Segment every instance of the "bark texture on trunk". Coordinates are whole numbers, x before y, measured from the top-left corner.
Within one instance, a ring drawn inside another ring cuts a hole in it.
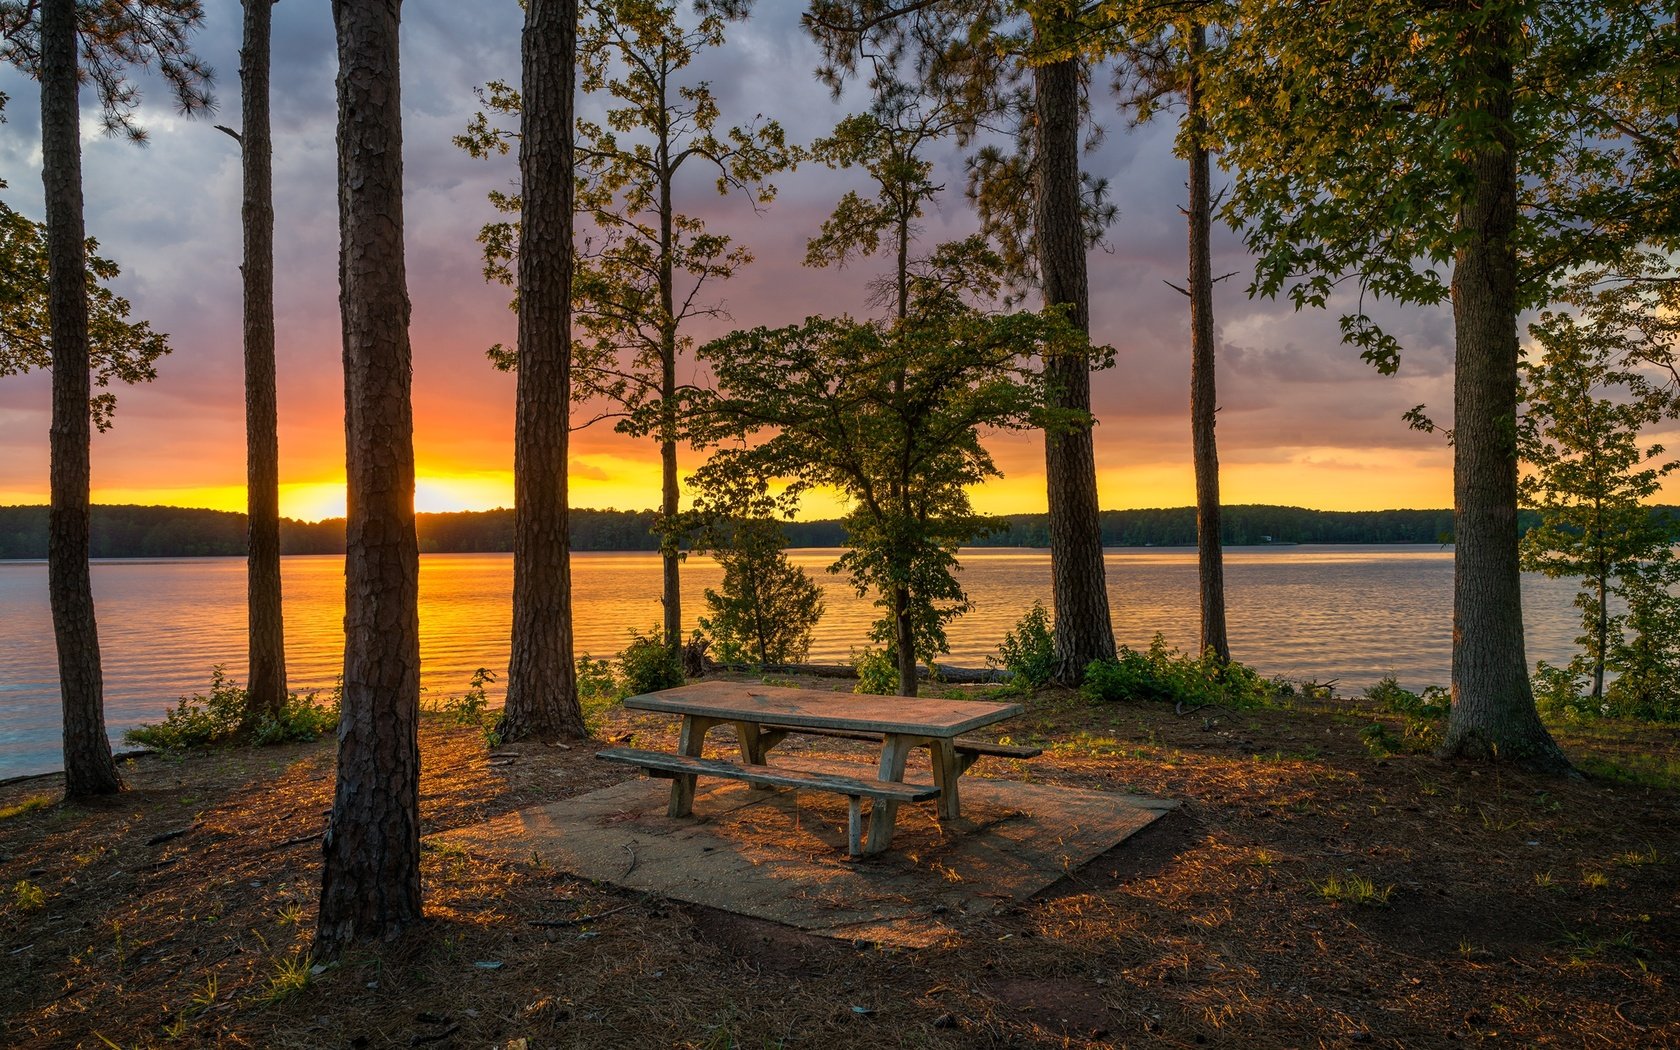
[[[245,0],[240,61],[241,93],[241,142],[243,181],[243,327],[246,412],[248,528],[248,642],[247,721],[278,714],[287,698],[280,566],[278,484],[279,465],[274,314],[272,148],[270,121],[270,61],[273,0]]]
[[[663,317],[660,334],[662,423],[660,438],[662,473],[661,517],[666,524],[673,523],[679,510],[679,488],[675,414],[677,339],[674,260],[675,238],[672,193],[675,170],[670,153],[668,124],[662,111],[659,158],[660,170],[660,248],[659,271],[661,308]],[[663,620],[666,645],[675,653],[680,653],[683,642],[679,556],[674,535],[661,535]]]
[[[520,159],[523,201],[518,270],[518,368],[515,431],[515,515],[512,647],[506,703],[499,730],[506,741],[531,736],[583,738],[586,734],[577,692],[573,651],[567,471],[571,343],[570,339],[574,181],[571,133],[577,0],[529,0],[522,40],[523,75]]]
[[[1226,620],[1221,534],[1222,530],[1216,433],[1216,364],[1212,296],[1214,280],[1211,267],[1211,222],[1212,204],[1209,151],[1201,144],[1203,134],[1198,64],[1205,46],[1205,28],[1197,25],[1189,35],[1186,93],[1187,121],[1193,144],[1189,163],[1188,272],[1192,340],[1190,401],[1196,490],[1200,615],[1200,651],[1213,650],[1222,663],[1230,660]]]
[[[90,441],[90,354],[81,163],[75,0],[45,0],[41,9],[41,94],[43,173],[47,225],[52,382],[48,567],[50,605],[58,660],[62,706],[66,798],[73,799],[115,792],[122,788],[105,727],[101,662],[89,566]]]
[[[323,880],[315,949],[318,957],[331,958],[352,943],[391,939],[422,918],[418,797],[419,757],[417,740],[419,656],[409,320],[404,257],[398,47],[399,0],[333,0],[338,45],[340,274],[346,400],[347,516],[345,651],[335,797],[324,848]]]
[[[914,697],[918,695],[919,680],[913,623],[910,614],[911,597],[908,588],[898,587],[893,592],[893,606],[898,679],[898,696]]]
[[[1048,524],[1051,553],[1057,663],[1055,679],[1065,685],[1079,682],[1089,662],[1115,656],[1101,541],[1093,435],[1089,427],[1046,436]],[[1076,59],[1039,66],[1034,69],[1038,134],[1038,180],[1036,230],[1043,298],[1047,306],[1066,305],[1070,322],[1089,332],[1089,298],[1078,159],[1079,71]],[[1081,358],[1053,357],[1044,364],[1052,382],[1055,406],[1090,411],[1089,365]]]
[[[1528,675],[1523,633],[1517,519],[1518,491],[1516,436],[1519,305],[1516,244],[1518,180],[1512,123],[1513,70],[1504,49],[1518,29],[1516,8],[1486,14],[1467,42],[1472,62],[1465,91],[1494,135],[1477,146],[1471,160],[1471,179],[1457,220],[1467,239],[1457,253],[1452,284],[1456,342],[1454,443],[1455,555],[1452,709],[1442,748],[1443,755],[1482,759],[1499,758],[1541,771],[1566,772],[1570,765],[1539,719]]]

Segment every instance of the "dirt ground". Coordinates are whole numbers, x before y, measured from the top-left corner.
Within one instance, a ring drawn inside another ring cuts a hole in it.
[[[1009,736],[1046,747],[1028,762],[985,760],[972,774],[1149,795],[1180,803],[1166,818],[1024,903],[956,923],[945,941],[916,951],[837,942],[765,922],[577,879],[535,862],[496,862],[445,843],[428,843],[423,869],[428,921],[400,941],[313,973],[306,962],[319,880],[319,835],[331,796],[331,742],[177,759],[142,757],[124,770],[131,790],[100,806],[61,806],[53,777],[0,786],[0,1038],[4,1046],[481,1047],[944,1047],[1680,1046],[1680,790],[1680,727],[1560,729],[1566,751],[1596,776],[1560,781],[1411,754],[1374,758],[1359,731],[1384,718],[1347,699],[1314,700],[1286,710],[1177,713],[1162,705],[1093,706],[1054,691],[1035,697]],[[565,749],[530,743],[487,754],[478,733],[424,719],[422,809],[428,835],[607,786],[635,772],[591,759],[592,743]],[[601,739],[670,748],[675,720],[614,711]],[[813,756],[862,757],[852,744],[807,738]]]

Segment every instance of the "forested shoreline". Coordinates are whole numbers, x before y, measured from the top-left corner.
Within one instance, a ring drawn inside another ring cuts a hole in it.
[[[1451,510],[1326,511],[1264,504],[1224,507],[1223,542],[1232,545],[1331,543],[1338,544],[1449,543],[1453,532]],[[100,505],[92,513],[92,556],[99,558],[154,558],[241,556],[246,552],[246,518],[242,513],[193,508]],[[511,552],[514,513],[507,509],[417,514],[420,549],[425,553]],[[1101,514],[1102,544],[1112,547],[1189,546],[1195,543],[1194,507],[1105,511]],[[572,547],[580,551],[656,551],[659,539],[653,529],[656,511],[572,510]],[[47,507],[27,505],[0,507],[0,560],[41,559],[47,555]],[[286,518],[281,521],[281,551],[288,555],[344,553],[344,519],[309,522]],[[974,546],[1043,547],[1049,545],[1045,514],[1005,515],[1006,528],[976,541]],[[790,547],[838,547],[846,541],[842,521],[828,519],[785,524]],[[1525,533],[1539,519],[1533,511],[1522,511],[1519,525]],[[1669,516],[1676,508],[1656,507],[1651,513]]]

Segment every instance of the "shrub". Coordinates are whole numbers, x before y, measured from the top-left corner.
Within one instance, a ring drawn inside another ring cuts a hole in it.
[[[1056,666],[1054,634],[1049,615],[1041,601],[1035,601],[1033,605],[1004,637],[997,657],[988,657],[988,664],[994,667],[1001,666],[1010,672],[1012,684],[1032,689],[1040,688],[1051,680]]]
[[[685,681],[680,654],[667,646],[661,629],[655,626],[646,636],[632,628],[630,644],[618,655],[619,677],[627,695],[636,695],[681,686]]]
[[[821,587],[786,556],[781,527],[774,521],[737,523],[731,545],[714,550],[714,556],[723,569],[722,592],[708,588],[703,594],[709,613],[700,619],[700,626],[710,634],[720,663],[746,663],[761,666],[799,662],[808,654],[814,628],[824,612]]]
[[[1405,750],[1420,750],[1433,745],[1439,740],[1441,725],[1450,712],[1450,692],[1441,686],[1428,686],[1419,694],[1400,687],[1396,677],[1390,674],[1366,689],[1363,695],[1384,711],[1404,717],[1404,737],[1417,746],[1388,747],[1390,751]],[[1382,744],[1387,747],[1392,741],[1384,729]],[[1365,741],[1375,754],[1377,748],[1368,737]],[[1371,732],[1370,726],[1361,736]]]
[[[1144,653],[1122,646],[1116,659],[1094,661],[1087,666],[1081,693],[1091,700],[1114,702],[1127,700],[1164,701],[1190,707],[1207,705],[1234,708],[1264,707],[1276,702],[1277,686],[1240,662],[1221,662],[1211,650],[1195,658],[1167,645],[1159,633]]]
[[[587,653],[578,657],[575,664],[578,695],[587,730],[592,734],[597,733],[604,723],[606,712],[620,700],[622,695],[615,675],[609,662],[605,660],[593,659]]]
[[[589,700],[606,698],[617,699],[618,689],[617,681],[609,661],[596,659],[585,653],[578,657],[575,664],[577,686],[580,699]]]
[[[854,688],[855,694],[893,695],[897,693],[899,682],[896,660],[890,652],[881,649],[867,648],[854,654],[853,665],[857,674],[857,683]]]
[[[469,688],[463,696],[445,698],[439,712],[453,724],[475,728],[479,730],[488,749],[493,749],[501,745],[501,737],[496,731],[497,718],[490,716],[486,686],[496,680],[496,673],[482,667],[475,671],[470,680]]]
[[[1608,713],[1608,708],[1600,703],[1595,704],[1585,689],[1586,674],[1582,661],[1577,659],[1564,666],[1555,666],[1540,660],[1531,681],[1537,708],[1543,716],[1571,722],[1579,722],[1600,717]]]
[[[277,715],[265,715],[252,725],[246,718],[246,690],[227,676],[222,666],[213,667],[209,694],[181,698],[160,723],[128,729],[124,739],[155,749],[173,752],[253,743],[263,745],[314,740],[337,726],[341,686],[336,686],[325,702],[318,699],[318,693],[290,694]]]

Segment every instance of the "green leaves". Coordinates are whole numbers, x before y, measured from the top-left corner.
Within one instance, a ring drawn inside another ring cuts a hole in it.
[[[955,572],[958,547],[995,526],[995,520],[972,511],[966,489],[1000,473],[979,439],[985,430],[1089,425],[1088,414],[1050,409],[1049,389],[1034,360],[1046,356],[1100,357],[1059,313],[990,315],[954,305],[949,298],[933,297],[902,323],[813,318],[798,325],[737,331],[699,349],[715,375],[717,391],[694,395],[686,411],[695,440],[716,450],[691,481],[703,493],[746,477],[785,487],[785,500],[817,486],[837,492],[850,502],[848,551],[830,571],[846,573],[860,594],[874,593],[887,615],[876,627],[877,641],[895,643],[894,592],[909,592],[908,616],[919,658],[944,651],[944,625],[969,607]]]
[[[48,279],[45,228],[0,202],[0,378],[46,368],[51,364],[51,334],[48,313]],[[148,321],[129,322],[131,303],[106,285],[120,274],[117,264],[97,255],[97,241],[86,241],[90,345],[93,383],[101,390],[90,399],[93,422],[101,432],[110,428],[117,396],[108,388],[115,382],[133,384],[156,379],[156,360],[170,351],[166,334],[153,331]]]

